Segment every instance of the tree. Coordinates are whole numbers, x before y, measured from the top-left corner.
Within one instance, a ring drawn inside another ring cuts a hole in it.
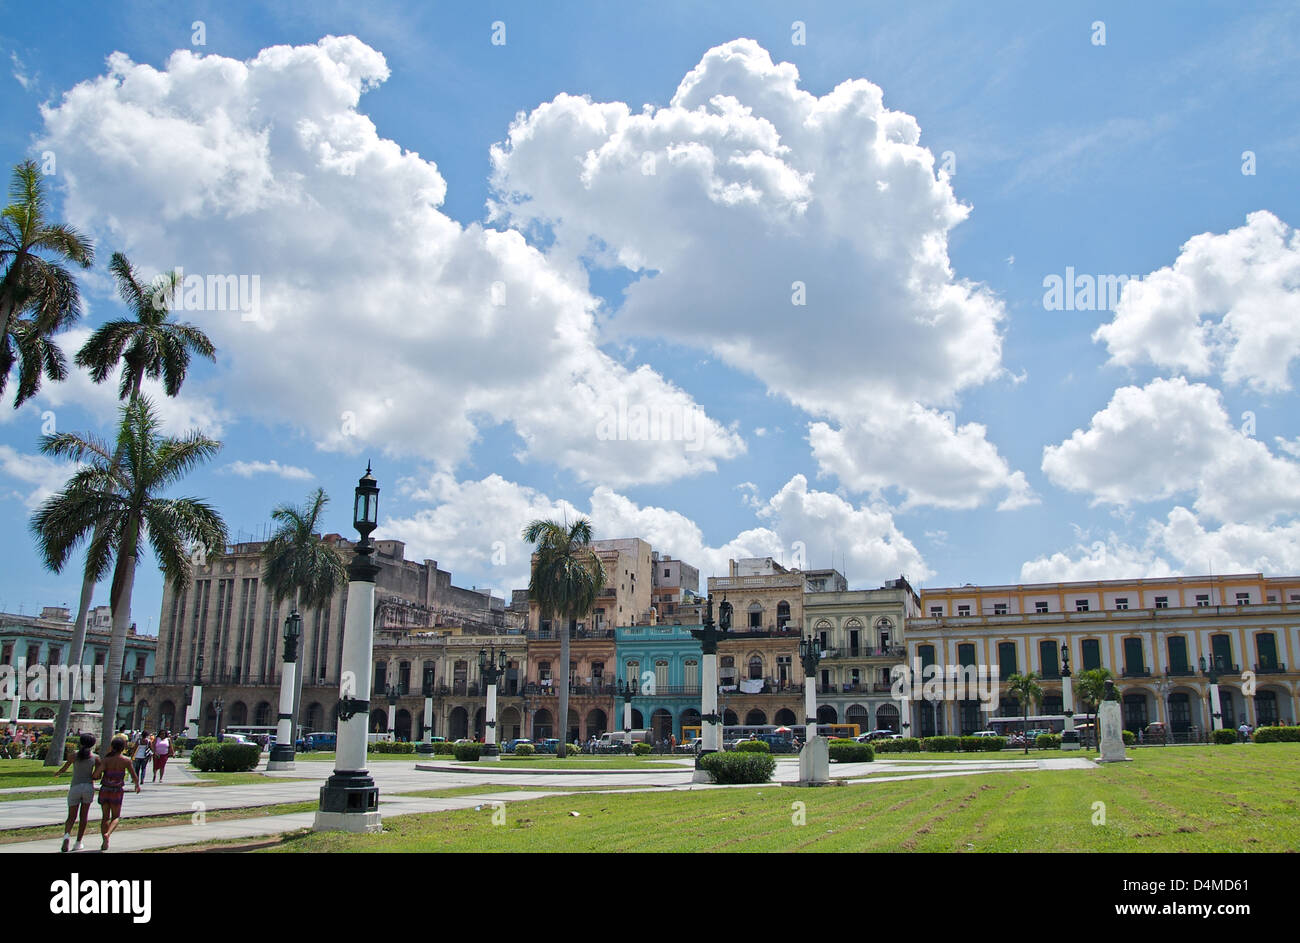
[[[330,500],[321,487],[308,496],[307,504],[300,508],[289,504],[281,504],[272,510],[272,519],[279,525],[264,550],[264,583],[272,592],[276,607],[292,595],[295,609],[317,609],[329,602],[339,588],[347,582],[346,566],[337,550],[322,541],[319,535],[324,508]],[[302,681],[305,671],[300,669],[297,675],[292,724],[291,743],[296,743],[299,723],[299,704]]]
[[[75,360],[78,366],[88,369],[95,383],[104,383],[122,364],[119,399],[128,402],[140,393],[144,377],[163,378],[166,395],[177,396],[187,373],[192,353],[210,360],[215,360],[215,347],[207,336],[193,324],[168,322],[169,305],[180,282],[180,272],[163,273],[147,286],[124,255],[119,252],[112,255],[109,268],[133,317],[109,321],[96,330],[77,353]],[[84,574],[71,648],[70,664],[80,664],[83,657],[88,614],[97,581],[88,569]],[[64,742],[73,702],[68,698],[61,701],[53,735],[53,742]],[[45,765],[58,765],[63,759],[54,751],[48,751]]]
[[[1105,697],[1105,682],[1109,679],[1113,680],[1113,676],[1109,669],[1101,667],[1085,671],[1078,676],[1077,681],[1078,695],[1086,708],[1090,721],[1094,746],[1099,743],[1098,732],[1096,726],[1096,718],[1099,705]]]
[[[535,520],[526,526],[522,535],[524,540],[535,545],[528,592],[539,608],[539,618],[561,622],[561,662],[559,674],[559,716],[560,732],[558,752],[560,757],[566,756],[569,694],[570,634],[577,619],[590,613],[605,582],[605,569],[591,547],[591,524],[582,517],[571,526],[548,520]]]
[[[76,280],[66,266],[67,262],[86,269],[93,263],[93,243],[68,225],[48,220],[49,210],[43,175],[34,161],[25,161],[14,168],[9,190],[9,203],[0,214],[0,321],[0,396],[4,393],[12,366],[19,361],[18,386],[13,403],[16,409],[37,392],[43,376],[57,382],[66,378],[67,368],[62,352],[50,338],[80,317],[80,297]]]
[[[121,408],[121,425],[115,449],[95,437],[66,433],[44,436],[40,450],[45,454],[83,463],[63,488],[40,506],[30,522],[46,567],[60,573],[79,543],[88,540],[86,571],[100,579],[112,568],[110,599],[113,621],[106,671],[102,742],[107,743],[114,734],[136,566],[147,541],[170,584],[178,591],[187,586],[192,573],[190,553],[195,544],[214,554],[225,547],[227,528],[217,511],[197,497],[167,498],[161,494],[218,453],[222,444],[193,430],[181,438],[164,437],[151,401],[138,395]]]
[[[1029,713],[1031,702],[1041,703],[1043,694],[1042,688],[1037,682],[1039,676],[1033,671],[1024,674],[1018,673],[1013,674],[1007,679],[1006,686],[1007,693],[1018,701],[1022,710],[1022,736],[1025,741],[1025,753],[1028,754],[1027,720]]]

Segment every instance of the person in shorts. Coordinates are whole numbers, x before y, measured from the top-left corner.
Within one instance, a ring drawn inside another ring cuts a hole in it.
[[[101,782],[99,800],[101,807],[101,851],[108,851],[110,837],[120,819],[122,802],[125,791],[125,780],[128,773],[132,779],[137,793],[142,789],[132,761],[124,755],[128,745],[127,736],[119,734],[112,739],[109,755],[100,758],[92,776]]]
[[[88,820],[89,809],[94,796],[93,775],[100,758],[92,752],[97,739],[92,734],[82,733],[79,739],[79,749],[71,755],[55,775],[56,779],[71,767],[73,773],[67,798],[68,814],[61,848],[61,852],[68,852],[71,839],[71,829],[79,814],[80,819],[74,851],[81,851]]]
[[[147,730],[141,732],[134,744],[133,757],[133,764],[137,779],[142,781],[144,773],[148,767],[149,761],[153,754],[152,739]]]

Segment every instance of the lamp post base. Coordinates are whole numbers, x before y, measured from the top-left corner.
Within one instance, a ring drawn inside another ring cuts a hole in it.
[[[379,812],[361,813],[347,813],[327,812],[318,810],[313,825],[313,831],[338,831],[356,833],[376,833],[382,830],[381,816]]]
[[[290,745],[277,743],[271,748],[267,765],[267,771],[286,770],[291,770],[295,768],[295,754],[293,749]]]
[[[320,789],[320,805],[312,829],[317,831],[332,830],[355,832],[374,832],[381,828],[378,806],[378,789],[366,770],[335,772]]]

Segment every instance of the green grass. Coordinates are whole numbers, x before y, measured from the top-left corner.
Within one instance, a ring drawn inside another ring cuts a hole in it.
[[[621,786],[608,786],[592,785],[551,787],[542,786],[499,785],[489,782],[478,785],[428,790],[404,791],[389,794],[412,797],[429,798],[446,798],[463,796],[486,795],[507,792],[530,791],[564,792],[565,793],[591,791],[614,791],[644,789],[654,787],[625,785]]]
[[[264,784],[270,782],[283,782],[306,781],[315,777],[297,777],[269,776],[263,773],[255,772],[201,772],[190,767],[189,772],[203,778],[193,781],[182,782],[178,785],[202,787],[259,784]]]
[[[274,815],[281,815],[316,810],[319,801],[304,801],[300,802],[207,811],[204,819],[208,821],[221,820],[226,821]],[[113,830],[115,835],[125,830],[130,830],[192,823],[194,813],[188,812],[149,816],[135,816],[123,815],[118,826]],[[0,832],[0,844],[33,841],[50,838],[60,838],[63,833],[63,824],[17,829],[10,829]],[[96,806],[92,806],[84,839],[87,848],[98,848],[100,815]],[[75,840],[76,825],[72,833]]]
[[[506,805],[506,826],[492,826],[490,810],[469,810],[388,818],[382,834],[299,833],[266,850],[299,852],[558,851],[908,851],[1275,852],[1300,850],[1300,744],[1133,750],[1134,762],[1088,770],[1020,771],[809,790],[776,787],[619,795],[572,795]],[[796,802],[805,803],[806,825],[793,824]],[[1093,824],[1102,802],[1106,824]]]
[[[59,779],[55,779],[53,775],[60,767],[44,767],[43,761],[26,759],[14,760],[0,760],[0,789],[52,785],[71,781],[71,770]]]
[[[561,759],[554,757],[517,758],[504,756],[498,761],[458,761],[449,756],[438,758],[454,766],[483,767],[491,766],[514,770],[529,769],[594,769],[617,770],[669,769],[688,770],[690,766],[677,763],[664,762],[662,758],[649,756],[644,758],[621,756],[599,757],[578,757]]]
[[[36,799],[51,799],[64,797],[67,793],[53,790],[46,791],[31,791],[8,793],[0,794],[0,802],[33,800]]]

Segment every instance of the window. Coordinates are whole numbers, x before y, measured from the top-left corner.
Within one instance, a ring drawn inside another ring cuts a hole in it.
[[[1057,644],[1050,640],[1044,640],[1039,642],[1039,655],[1043,678],[1056,678],[1060,676],[1060,672],[1058,660],[1059,650]]]
[[[684,671],[684,682],[687,689],[694,689],[700,687],[699,665],[696,660],[690,659],[685,662]]]
[[[1049,611],[1048,604],[1046,601],[1037,601],[1035,604],[1035,613],[1046,613]]]
[[[655,661],[655,683],[657,689],[666,689],[669,681],[668,672],[668,661],[660,659]]]
[[[1093,639],[1084,639],[1081,644],[1081,651],[1083,666],[1083,670],[1090,670],[1102,667],[1101,663],[1100,648],[1099,640]]]
[[[1085,612],[1089,611],[1089,602],[1085,599],[1076,599],[1075,604],[1076,612]]]
[[[664,577],[669,577],[671,572],[669,568],[665,568],[663,574]]]
[[[958,616],[969,616],[971,613],[971,609],[970,605],[958,605]]]
[[[384,662],[376,664],[374,678],[374,690],[381,693],[386,690],[386,674],[387,664]]]
[[[750,680],[762,680],[763,676],[763,664],[762,659],[756,655],[750,658],[748,664],[748,676]]]
[[[975,648],[974,644],[968,643],[963,643],[958,646],[958,660],[961,667],[975,666]]]
[[[1289,597],[1291,602],[1300,602],[1300,594],[1291,593]]]
[[[1216,666],[1222,671],[1236,671],[1237,667],[1233,663],[1230,638],[1225,634],[1211,636],[1212,653]]]
[[[1261,632],[1256,635],[1257,663],[1258,670],[1277,670],[1279,666],[1277,656],[1275,633],[1269,632]]]
[[[1235,596],[1236,605],[1242,605],[1249,604],[1250,600],[1248,592],[1237,592]]]
[[[1207,607],[1210,605],[1209,600],[1209,594],[1197,594],[1195,597],[1195,602],[1197,607]]]
[[[1167,596],[1155,596],[1155,608],[1160,609],[1169,608],[1168,598]]]
[[[29,644],[27,648],[26,663],[29,667],[34,666],[39,664],[39,644]]]
[[[1008,603],[994,603],[994,615],[1006,615],[1008,612]]]
[[[1000,674],[1002,678],[1007,678],[1018,672],[1016,649],[1015,644],[1010,642],[1002,642],[997,645]]]
[[[540,681],[547,682],[552,681],[552,669],[550,661],[541,661],[538,665],[538,676]],[[459,666],[461,663],[457,663],[459,674]]]
[[[789,655],[777,655],[777,662],[778,682],[783,686],[792,682],[792,674],[791,670],[792,662],[792,657]]]
[[[1168,664],[1169,672],[1173,674],[1190,674],[1187,651],[1187,639],[1182,636],[1170,636],[1167,640]]]
[[[757,603],[750,604],[748,612],[748,624],[750,628],[761,628],[763,611],[761,606]]]
[[[1126,610],[1129,608],[1128,597],[1117,597],[1115,601],[1115,608],[1118,610]]]
[[[1144,654],[1141,639],[1131,637],[1124,639],[1123,643],[1125,664],[1124,669],[1125,674],[1132,675],[1145,675]]]
[[[941,606],[932,606],[930,609],[930,615],[933,617],[941,617],[943,613],[943,610]]]
[[[935,648],[931,645],[920,645],[917,650],[922,664],[922,668],[935,664]]]

